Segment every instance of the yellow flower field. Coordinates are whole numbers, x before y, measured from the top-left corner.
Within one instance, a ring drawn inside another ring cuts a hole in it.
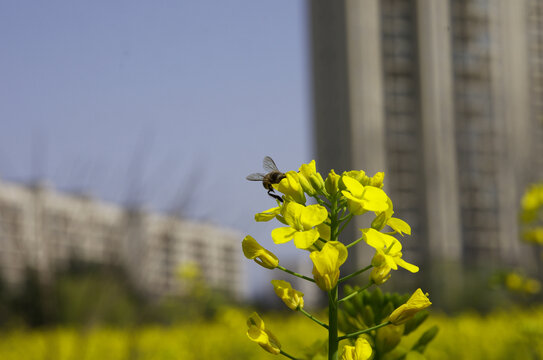
[[[213,323],[201,322],[170,327],[148,326],[135,330],[109,329],[104,328],[88,329],[63,328],[44,330],[13,330],[0,332],[0,360],[42,360],[49,359],[108,360],[127,359],[150,360],[197,359],[281,359],[281,355],[275,356],[265,352],[257,345],[249,340],[246,335],[248,310],[228,309]],[[524,310],[517,309],[499,310],[485,316],[469,313],[454,317],[433,314],[417,333],[421,332],[435,324],[441,328],[438,336],[429,346],[426,353],[427,359],[543,359],[543,306]],[[326,331],[298,314],[289,315],[281,314],[263,314],[267,327],[276,334],[284,349],[298,358],[304,358],[304,349],[312,345],[308,339],[326,338]],[[416,334],[405,338],[406,346],[416,338]]]

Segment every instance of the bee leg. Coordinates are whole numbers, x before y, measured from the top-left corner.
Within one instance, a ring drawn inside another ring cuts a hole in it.
[[[283,202],[283,199],[279,196],[277,195],[272,193],[273,191],[273,189],[267,191],[268,195],[272,197],[281,202]]]

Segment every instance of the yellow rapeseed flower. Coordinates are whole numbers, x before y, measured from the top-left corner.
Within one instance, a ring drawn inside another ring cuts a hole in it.
[[[266,268],[270,269],[274,269],[278,266],[279,262],[278,258],[274,254],[268,250],[264,248],[251,236],[247,235],[242,242],[242,247],[244,255],[249,259],[253,260],[258,264]]]
[[[278,297],[280,297],[283,301],[290,309],[295,310],[299,307],[299,308],[303,308],[304,304],[303,293],[292,288],[291,284],[289,282],[281,280],[272,280],[271,282],[274,287],[274,290]]]
[[[314,279],[316,283],[322,290],[329,291],[335,287],[339,278],[340,271],[339,270],[340,266],[345,262],[348,254],[347,248],[341,243],[337,241],[329,241],[323,246],[322,250],[311,252],[310,257],[314,265],[313,270]]]
[[[355,346],[348,345],[344,346],[342,355],[340,360],[365,360],[370,359],[373,351],[369,342],[363,337],[358,337],[355,343]]]
[[[328,212],[322,205],[312,205],[306,206],[293,202],[287,202],[282,208],[282,214],[285,221],[289,226],[277,228],[272,231],[271,235],[274,242],[278,244],[285,243],[293,239],[296,247],[302,249],[307,249],[320,237],[319,232],[315,227],[323,223],[328,217]]]
[[[288,171],[285,176],[278,184],[274,184],[273,187],[277,190],[285,195],[287,201],[292,201],[296,202],[300,204],[305,204],[306,198],[301,184],[300,183],[299,174],[294,171]]]
[[[381,256],[389,267],[396,271],[399,266],[413,273],[418,272],[419,268],[415,265],[408,263],[402,259],[402,244],[394,237],[380,232],[371,228],[366,229],[362,229],[363,237],[367,244],[375,248],[376,250],[376,256]]]
[[[407,302],[396,309],[389,315],[388,319],[392,324],[396,325],[400,325],[406,322],[412,318],[415,314],[424,309],[428,307],[432,304],[428,298],[428,294],[424,294],[419,287],[412,295]]]
[[[341,179],[346,189],[342,193],[347,199],[348,210],[354,215],[360,215],[368,211],[380,212],[388,210],[388,197],[384,191],[376,187],[370,186],[364,186],[359,182],[353,178],[348,176],[343,176]]]
[[[271,353],[276,355],[281,352],[281,345],[277,338],[272,334],[269,330],[265,329],[265,325],[263,321],[255,311],[247,320],[247,324],[249,328],[247,332],[249,339],[257,343],[265,350]]]

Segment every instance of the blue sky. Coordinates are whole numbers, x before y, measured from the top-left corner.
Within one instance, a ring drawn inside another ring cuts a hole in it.
[[[271,155],[282,170],[296,169],[303,162],[310,161],[312,151],[308,28],[305,0],[243,1],[26,1],[0,1],[0,179],[12,181],[46,180],[59,190],[84,191],[104,200],[120,203],[140,203],[154,210],[170,209],[185,199],[187,216],[206,220],[252,234],[263,243],[268,243],[272,225],[252,223],[253,213],[275,205],[259,184],[245,181],[246,174],[261,170],[262,157]]]

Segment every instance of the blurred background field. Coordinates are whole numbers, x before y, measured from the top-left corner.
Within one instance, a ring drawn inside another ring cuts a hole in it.
[[[100,359],[122,360],[127,359],[155,360],[187,359],[273,359],[278,357],[265,352],[248,340],[245,334],[248,309],[226,308],[221,310],[213,321],[200,320],[191,323],[166,326],[147,326],[127,329],[105,327],[89,328],[62,327],[43,330],[13,330],[0,332],[0,358],[8,360],[81,359],[91,360]],[[427,350],[426,355],[428,359],[464,359],[468,360],[489,359],[543,359],[543,327],[543,307],[536,307],[500,309],[484,315],[471,312],[455,316],[434,313],[423,327],[438,325],[440,329],[439,335]],[[326,335],[323,330],[303,317],[280,312],[261,314],[267,325],[279,338],[284,348],[303,359],[304,348],[311,348],[315,339],[323,339]],[[410,345],[414,338],[408,336],[399,347]]]

